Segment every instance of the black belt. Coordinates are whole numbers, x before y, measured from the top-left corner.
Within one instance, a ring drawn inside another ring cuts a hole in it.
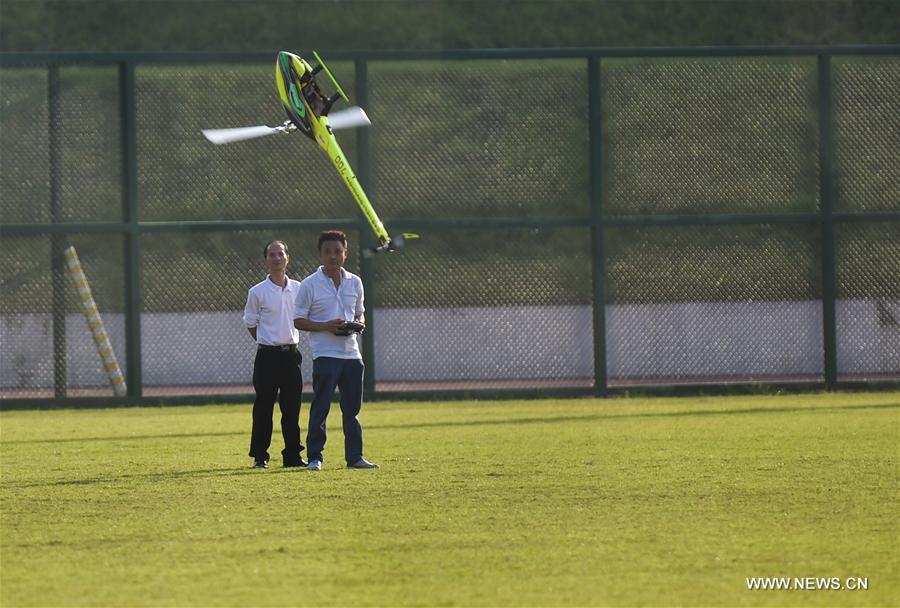
[[[294,351],[298,348],[296,344],[277,345],[270,345],[258,344],[258,350],[265,350],[280,351],[284,352],[289,351]]]

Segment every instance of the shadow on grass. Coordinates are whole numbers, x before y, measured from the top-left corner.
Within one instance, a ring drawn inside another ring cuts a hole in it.
[[[815,413],[826,411],[885,409],[900,409],[900,402],[893,403],[851,406],[795,407],[789,408],[752,408],[728,410],[705,410],[670,412],[614,414],[593,414],[551,417],[538,417],[492,420],[425,422],[421,423],[384,425],[365,425],[365,429],[411,429],[418,428],[451,427],[555,423],[596,420],[621,420],[647,418],[663,418],[724,415],[739,415],[800,412]]]
[[[598,420],[617,420],[732,415],[753,415],[758,414],[836,411],[857,411],[900,409],[900,402],[866,405],[794,407],[776,408],[768,407],[736,409],[614,414],[596,414],[537,417],[490,420],[448,421],[402,424],[366,425],[366,429],[404,429],[537,424],[546,424]],[[221,467],[223,468],[160,472],[153,472],[44,482],[0,484],[2,488],[23,488],[91,485],[115,483],[131,480],[169,481],[185,478],[193,479],[260,474],[250,467]],[[247,432],[231,432],[101,437],[87,438],[71,438],[60,440],[26,440],[2,442],[2,445],[66,442],[121,441],[161,439],[191,439],[201,437],[219,437],[242,436]],[[288,473],[292,470],[276,468],[266,474]]]
[[[43,482],[24,482],[0,483],[0,488],[24,488],[47,487],[84,486],[125,482],[131,480],[158,481],[171,481],[185,478],[196,479],[262,474],[263,473],[248,466],[246,467],[227,467],[208,469],[154,472],[104,476]],[[294,469],[279,469],[264,473],[271,474],[286,473]]]
[[[669,418],[703,416],[738,415],[749,415],[758,414],[837,411],[900,409],[900,401],[893,403],[862,405],[791,407],[767,407],[732,409],[718,409],[666,412],[638,413],[603,413],[579,415],[480,420],[446,421],[394,424],[364,424],[365,430],[456,427],[562,423],[579,421],[654,418]],[[249,433],[249,427],[246,431],[226,432],[115,436],[54,439],[36,439],[5,441],[0,440],[0,446],[27,444],[96,442],[111,441],[140,441],[164,439],[186,439],[245,436]]]
[[[137,435],[94,437],[90,437],[51,439],[37,439],[4,441],[0,440],[0,445],[54,443],[72,443],[106,441],[140,441],[160,439],[185,439],[240,436],[249,435],[250,430],[248,425],[247,431],[225,432],[216,432],[159,434],[155,435]]]

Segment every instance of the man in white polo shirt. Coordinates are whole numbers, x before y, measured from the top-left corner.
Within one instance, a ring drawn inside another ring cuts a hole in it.
[[[289,260],[287,244],[277,239],[267,244],[264,253],[268,276],[249,290],[243,317],[245,325],[258,345],[253,369],[253,383],[256,394],[253,409],[251,438],[249,454],[254,460],[254,468],[268,468],[269,455],[273,426],[274,402],[278,399],[281,411],[281,426],[285,447],[282,453],[284,467],[304,467],[308,465],[300,456],[303,449],[300,439],[299,421],[302,385],[301,370],[301,356],[298,350],[299,333],[293,323],[293,310],[300,283],[285,276]]]
[[[364,366],[356,335],[364,328],[364,295],[361,278],[343,268],[347,255],[347,237],[342,231],[325,231],[318,237],[318,251],[322,266],[300,283],[294,311],[295,328],[309,332],[309,341],[313,359],[313,385],[314,395],[310,410],[307,440],[310,470],[320,470],[323,462],[323,452],[326,441],[326,422],[335,388],[340,389],[340,405],[342,413],[345,459],[348,468],[361,469],[378,468],[363,457],[362,431],[358,418],[362,402]]]

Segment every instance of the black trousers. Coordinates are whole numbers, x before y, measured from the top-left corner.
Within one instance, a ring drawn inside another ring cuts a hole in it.
[[[302,359],[298,349],[283,350],[259,348],[254,362],[253,383],[256,395],[252,415],[252,428],[249,455],[258,460],[269,460],[269,449],[272,437],[274,404],[277,398],[281,411],[281,428],[284,441],[283,459],[286,466],[299,464],[301,451],[305,448],[300,441],[300,430],[299,421],[301,402],[302,381],[300,365]]]

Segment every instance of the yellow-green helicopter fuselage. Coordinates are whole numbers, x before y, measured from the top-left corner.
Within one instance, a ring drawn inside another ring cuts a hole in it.
[[[405,235],[392,239],[375,211],[336,139],[329,123],[328,113],[335,102],[342,97],[347,102],[347,97],[318,54],[314,52],[318,65],[314,68],[305,60],[292,53],[281,51],[277,56],[275,73],[279,97],[291,123],[300,131],[315,141],[328,156],[338,173],[353,196],[381,244],[378,250],[391,250],[402,244],[404,238],[415,238],[415,235]],[[324,70],[334,84],[337,91],[330,98],[324,95],[316,82],[315,77],[320,70]]]

